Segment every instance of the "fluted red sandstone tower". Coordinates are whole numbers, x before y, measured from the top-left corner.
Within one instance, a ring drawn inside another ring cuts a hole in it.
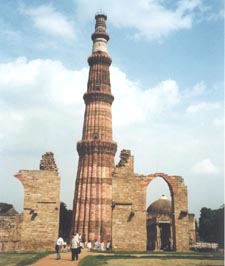
[[[111,91],[109,67],[111,63],[111,59],[108,54],[107,47],[109,36],[106,31],[106,24],[107,16],[103,14],[98,14],[94,17],[96,18],[95,31],[91,37],[93,42],[92,55],[87,59],[90,67],[87,91],[83,97],[86,107],[84,117],[82,140],[77,143],[77,149],[79,156],[79,160],[75,188],[75,192],[73,206],[73,233],[78,232],[86,235],[87,239],[91,239],[106,240],[111,239],[112,203],[112,172],[114,168],[114,159],[117,148],[117,144],[112,140],[112,123],[111,106],[114,99]]]

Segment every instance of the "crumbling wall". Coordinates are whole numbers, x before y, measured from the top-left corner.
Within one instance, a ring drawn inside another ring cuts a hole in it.
[[[179,251],[189,251],[189,224],[187,198],[187,188],[183,181],[183,178],[179,176],[169,176],[163,173],[157,173],[146,176],[135,174],[133,168],[133,156],[131,156],[130,151],[124,150],[121,153],[121,160],[113,172],[112,189],[112,242],[114,250],[146,250],[147,235],[146,230],[146,196],[148,184],[155,178],[159,176],[163,178],[167,183],[171,192],[172,204],[172,229],[174,250]]]
[[[21,236],[21,230],[22,220],[22,215],[16,214],[18,215],[1,215],[0,218],[0,252],[11,250],[17,250],[20,242]]]
[[[122,150],[120,157],[121,159],[116,168],[113,174],[112,189],[113,196],[112,197],[112,244],[114,250],[146,250],[146,210],[145,206],[146,204],[146,200],[143,194],[143,187],[144,183],[141,177],[133,173],[133,157],[128,150]]]
[[[54,154],[51,152],[46,152],[43,156],[42,154],[42,158],[40,162],[40,170],[54,171],[55,172],[58,174],[58,169],[54,159]]]
[[[195,215],[193,214],[188,214],[189,222],[189,233],[190,245],[192,245],[196,243],[196,230],[195,219]]]
[[[42,156],[40,164],[40,170],[21,170],[14,176],[20,180],[24,187],[24,209],[22,215],[0,217],[0,236],[4,241],[0,247],[0,250],[4,251],[23,250],[54,250],[55,242],[58,236],[59,222],[60,194],[60,179],[57,167],[55,163],[53,153],[49,152]]]

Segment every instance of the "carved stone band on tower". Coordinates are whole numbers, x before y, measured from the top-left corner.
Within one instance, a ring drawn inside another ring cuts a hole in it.
[[[94,17],[96,21],[95,30],[91,37],[93,42],[92,53],[88,60],[90,68],[87,87],[87,91],[84,95],[85,109],[83,129],[82,140],[77,143],[77,149],[79,156],[77,175],[75,185],[75,190],[73,206],[73,218],[72,233],[80,233],[86,236],[86,239],[102,241],[111,240],[112,209],[111,207],[112,199],[112,172],[115,166],[114,161],[115,154],[117,150],[117,145],[112,138],[112,121],[111,106],[114,98],[111,93],[111,89],[109,68],[112,61],[108,54],[107,44],[109,37],[106,31],[106,24],[107,16],[104,14],[98,14]]]

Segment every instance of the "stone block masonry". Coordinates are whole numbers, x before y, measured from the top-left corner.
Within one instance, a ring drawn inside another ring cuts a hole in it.
[[[17,250],[19,249],[19,246],[21,238],[21,233],[22,219],[22,215],[17,214],[15,215],[1,215],[0,218],[0,252],[4,251]]]
[[[58,173],[58,169],[54,159],[54,154],[51,152],[46,152],[43,156],[42,154],[42,158],[40,162],[40,170],[56,171],[54,172]]]
[[[73,207],[73,212],[72,233],[78,232],[85,235],[87,239],[102,241],[106,242],[111,239],[111,217],[112,211],[111,207],[112,197],[112,172],[115,166],[114,159],[117,148],[117,144],[112,140],[112,121],[111,106],[115,97],[111,93],[111,89],[109,68],[112,61],[107,51],[107,43],[109,37],[106,31],[106,22],[107,16],[103,14],[99,14],[95,16],[96,22],[95,31],[92,35],[93,46],[92,53],[87,60],[90,67],[87,90],[83,97],[85,103],[85,107],[82,140],[77,143],[77,150],[79,155],[79,159],[75,187]]]
[[[57,167],[54,160],[53,153],[46,153],[42,158],[40,165],[41,170],[21,170],[14,176],[20,180],[24,188],[24,209],[22,214],[14,217],[0,217],[0,223],[5,225],[2,231],[0,229],[0,234],[4,236],[1,246],[2,251],[25,250],[54,250],[55,242],[58,236],[59,222],[60,194],[60,178],[58,174]],[[11,228],[9,233],[7,233],[7,228]]]
[[[133,168],[134,160],[129,151],[123,150],[120,156],[121,159],[113,173],[112,184],[112,244],[114,250],[146,250],[147,237],[146,226],[146,196],[148,184],[155,178],[159,176],[163,178],[168,185],[171,193],[172,203],[172,227],[173,249],[176,251],[189,251],[189,221],[187,201],[187,188],[184,183],[182,177],[178,176],[169,176],[163,173],[157,173],[146,176],[135,174]]]

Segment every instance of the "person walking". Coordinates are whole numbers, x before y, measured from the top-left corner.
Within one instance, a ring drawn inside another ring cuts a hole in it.
[[[84,234],[82,235],[81,236],[80,245],[82,249],[84,249],[86,240],[86,238]]]
[[[76,260],[78,260],[78,255],[80,252],[80,245],[79,234],[75,234],[74,236],[73,234],[73,237],[71,241],[71,250],[72,260],[74,261],[76,257]]]
[[[61,249],[63,245],[64,241],[62,237],[59,237],[56,242],[56,244],[55,248],[57,256],[56,257],[57,260],[61,259],[61,255],[60,252],[61,254]]]
[[[89,239],[87,245],[88,251],[91,251],[92,247],[92,244],[90,240]]]

